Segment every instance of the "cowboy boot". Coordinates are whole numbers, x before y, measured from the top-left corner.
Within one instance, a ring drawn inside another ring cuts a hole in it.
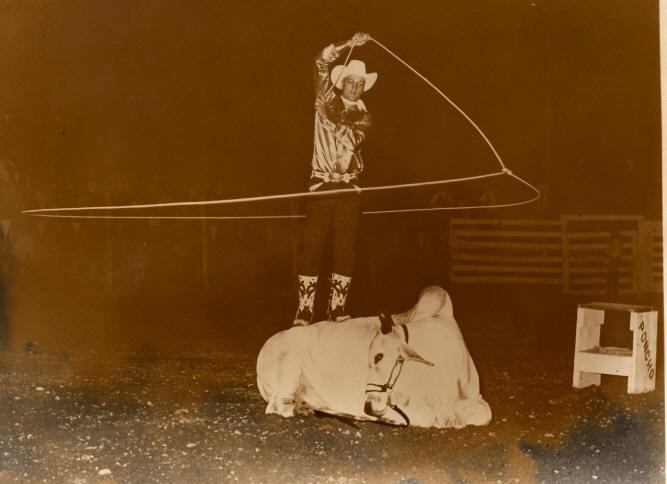
[[[299,303],[294,322],[291,324],[294,326],[306,326],[310,324],[312,320],[314,312],[314,303],[318,278],[318,276],[310,276],[298,275],[298,295]]]
[[[350,318],[350,316],[346,314],[345,307],[347,297],[351,281],[351,277],[344,276],[335,273],[331,273],[329,281],[330,283],[329,294],[328,317],[329,320],[338,322]]]

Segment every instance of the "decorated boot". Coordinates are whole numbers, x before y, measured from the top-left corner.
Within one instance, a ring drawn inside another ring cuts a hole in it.
[[[294,326],[308,326],[312,321],[314,310],[314,303],[318,278],[317,276],[310,276],[298,275],[298,295],[299,303],[294,322],[291,324]]]
[[[330,284],[329,291],[328,320],[338,322],[350,318],[350,316],[346,314],[345,307],[346,301],[350,286],[351,281],[351,277],[344,276],[334,273],[332,273],[329,280]]]

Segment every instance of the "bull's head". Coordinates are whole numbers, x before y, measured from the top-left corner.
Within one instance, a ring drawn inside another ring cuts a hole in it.
[[[366,399],[364,409],[366,414],[380,418],[385,417],[391,406],[391,393],[400,375],[404,362],[413,361],[430,366],[434,364],[420,356],[407,342],[407,330],[399,329],[394,323],[391,316],[382,314],[380,318],[380,327],[378,332],[371,342],[369,351],[368,366],[368,375],[366,389]]]

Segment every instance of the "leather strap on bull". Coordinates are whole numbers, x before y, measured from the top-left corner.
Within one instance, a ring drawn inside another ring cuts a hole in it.
[[[410,421],[409,418],[405,412],[400,409],[397,405],[389,403],[388,406],[394,410],[405,420],[405,424],[403,425],[398,425],[396,426],[402,427],[406,427],[410,425]]]
[[[366,389],[366,393],[373,392],[378,392],[382,393],[391,391],[396,383],[402,370],[405,359],[399,355],[396,360],[394,366],[391,371],[387,382],[381,385],[370,383],[367,385],[377,387],[377,389],[370,390]],[[387,334],[392,331],[395,324],[390,314],[381,313],[379,316],[381,324],[381,330],[382,334]],[[410,426],[410,421],[407,415],[401,408],[394,404],[388,402],[387,406],[398,413],[405,421],[405,425],[397,425],[400,426]],[[401,324],[404,334],[406,345],[409,340],[409,334],[407,326],[405,324]]]

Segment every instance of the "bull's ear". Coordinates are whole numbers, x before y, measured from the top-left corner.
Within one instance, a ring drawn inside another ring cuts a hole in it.
[[[407,344],[403,343],[400,350],[401,354],[408,360],[415,361],[424,364],[428,366],[434,366],[434,363],[427,360],[422,357],[413,349]]]
[[[394,327],[394,323],[392,319],[390,314],[386,313],[381,313],[379,316],[381,324],[381,333],[384,335],[390,334]]]

